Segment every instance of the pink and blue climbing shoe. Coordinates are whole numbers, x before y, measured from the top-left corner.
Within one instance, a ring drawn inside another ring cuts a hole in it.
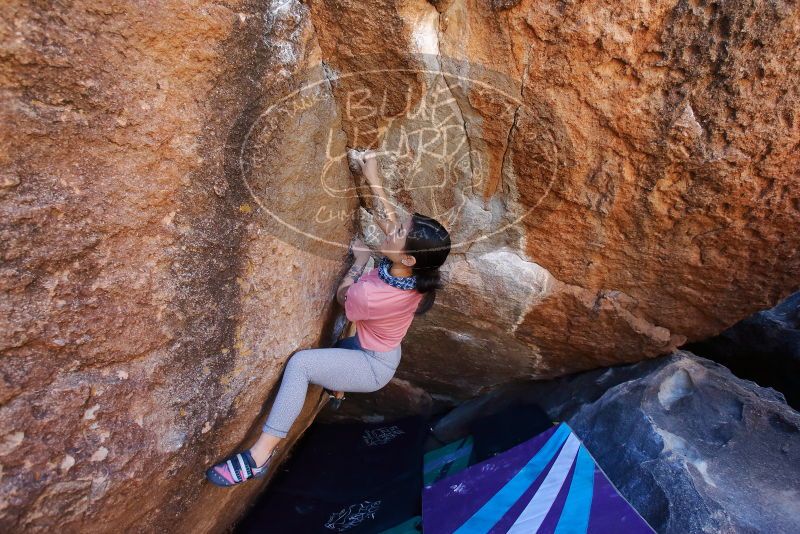
[[[274,449],[262,466],[257,466],[256,462],[253,458],[249,450],[242,451],[227,458],[207,469],[206,476],[210,482],[216,485],[224,487],[232,486],[246,481],[252,478],[261,478],[266,474],[274,456]]]

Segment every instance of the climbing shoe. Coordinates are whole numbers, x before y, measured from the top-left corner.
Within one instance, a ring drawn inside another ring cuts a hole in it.
[[[325,389],[325,391],[329,396],[329,403],[332,410],[337,410],[341,405],[342,400],[346,398],[343,392],[339,391],[335,392]],[[341,396],[336,395],[340,394]]]
[[[216,485],[224,487],[232,486],[246,481],[252,478],[261,478],[266,474],[275,454],[274,449],[262,466],[258,467],[249,450],[234,454],[224,459],[220,462],[207,469],[206,476],[210,482]]]

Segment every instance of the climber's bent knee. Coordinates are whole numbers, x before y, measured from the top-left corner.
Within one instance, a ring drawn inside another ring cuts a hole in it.
[[[309,377],[309,354],[307,350],[301,350],[294,353],[287,362],[285,372],[294,373],[298,373],[306,377]]]

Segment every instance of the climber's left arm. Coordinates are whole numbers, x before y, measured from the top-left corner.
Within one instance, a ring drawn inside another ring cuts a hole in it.
[[[340,305],[344,306],[345,301],[348,288],[359,279],[370,258],[370,250],[363,242],[360,238],[356,238],[353,242],[351,249],[355,258],[353,264],[345,275],[336,292],[336,298]]]
[[[377,155],[375,151],[366,151],[361,157],[359,162],[361,166],[363,174],[373,194],[374,218],[374,222],[379,226],[386,236],[393,235],[400,224],[392,203],[387,194],[377,164]]]

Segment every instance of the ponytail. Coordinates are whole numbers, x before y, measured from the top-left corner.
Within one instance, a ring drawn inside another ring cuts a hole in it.
[[[443,289],[439,268],[419,269],[412,268],[412,272],[416,277],[416,287],[417,291],[423,294],[423,298],[415,311],[415,315],[421,315],[427,312],[433,306],[436,296],[436,289]]]
[[[443,289],[439,268],[445,261],[450,251],[450,236],[446,229],[436,220],[415,212],[412,216],[412,223],[409,234],[406,239],[405,252],[415,258],[416,262],[412,267],[412,273],[416,278],[416,290],[424,295],[418,306],[415,315],[421,315],[427,312],[434,304],[437,289]]]

